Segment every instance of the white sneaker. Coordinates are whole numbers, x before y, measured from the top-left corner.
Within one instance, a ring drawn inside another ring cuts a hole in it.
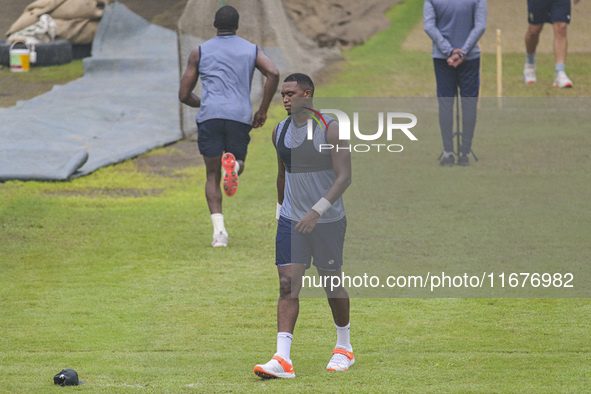
[[[270,361],[265,364],[259,364],[254,367],[254,373],[258,376],[265,379],[284,378],[295,378],[295,375],[292,364],[289,364],[286,360],[279,356],[275,355]]]
[[[556,74],[554,82],[554,87],[565,88],[569,88],[573,86],[573,82],[569,79],[564,71],[560,71]]]
[[[219,247],[227,247],[228,241],[228,235],[223,233],[219,233],[214,235],[212,245],[214,248]]]
[[[523,76],[524,78],[524,82],[527,84],[532,84],[536,83],[537,80],[536,75],[536,65],[526,64],[524,70]]]
[[[335,348],[333,351],[333,355],[326,368],[326,370],[331,371],[346,371],[354,364],[355,360],[353,353],[341,348]]]

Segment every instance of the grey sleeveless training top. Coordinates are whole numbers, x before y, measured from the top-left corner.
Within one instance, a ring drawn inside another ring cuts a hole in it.
[[[212,119],[227,119],[251,125],[252,117],[252,105],[250,99],[251,85],[255,67],[257,54],[257,45],[235,35],[227,35],[225,36],[217,36],[207,41],[200,46],[200,58],[198,68],[203,87],[201,106],[196,116],[197,123]]]
[[[292,120],[284,131],[284,126],[289,118],[278,124],[276,131],[276,144],[279,155],[286,167],[284,195],[284,200],[281,208],[280,215],[294,221],[300,221],[316,202],[325,195],[336,179],[336,174],[333,168],[329,150],[325,149],[320,150],[321,144],[326,144],[326,130],[315,124],[313,141],[307,140],[307,125],[296,126]],[[318,222],[323,223],[333,222],[342,219],[345,215],[345,209],[341,196],[320,218]],[[335,120],[329,116],[323,115],[328,125]],[[327,159],[331,168],[326,168]],[[308,149],[299,149],[308,145]]]

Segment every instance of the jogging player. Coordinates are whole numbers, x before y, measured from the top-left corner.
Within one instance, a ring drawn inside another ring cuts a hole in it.
[[[527,0],[528,14],[528,29],[525,36],[526,56],[526,63],[524,69],[524,83],[529,84],[537,83],[536,70],[535,55],[541,32],[545,23],[551,23],[554,31],[554,41],[553,46],[555,58],[555,77],[553,87],[568,88],[573,86],[572,82],[568,77],[565,71],[565,64],[567,53],[568,44],[567,35],[567,28],[571,18],[571,0]],[[573,0],[576,5],[580,0]]]
[[[263,378],[294,378],[295,374],[290,356],[291,345],[299,308],[299,295],[302,285],[302,277],[312,261],[321,277],[341,276],[342,256],[346,225],[345,211],[341,196],[351,183],[351,161],[348,141],[339,140],[337,121],[323,114],[324,122],[314,123],[313,139],[307,139],[307,126],[311,111],[314,83],[307,75],[297,73],[289,76],[284,80],[281,92],[284,106],[290,116],[277,125],[273,132],[273,142],[277,151],[278,163],[277,189],[278,197],[276,248],[276,265],[278,270],[280,290],[277,311],[277,351],[269,362],[254,366],[254,373]],[[334,289],[324,287],[337,331],[337,343],[326,369],[333,371],[346,371],[355,361],[349,335],[349,299],[346,289],[341,286]],[[307,105],[293,103],[294,98],[303,98]],[[319,148],[330,145],[336,148],[328,150]],[[330,279],[323,283],[331,283]]]
[[[279,73],[277,68],[258,46],[236,35],[239,19],[238,11],[231,6],[223,6],[215,14],[214,26],[217,30],[217,36],[207,41],[191,52],[186,70],[182,78],[179,91],[179,100],[190,107],[201,107],[196,116],[199,152],[203,155],[206,168],[206,183],[205,192],[213,226],[213,247],[225,247],[228,243],[228,233],[225,227],[222,211],[221,176],[221,169],[224,168],[223,187],[226,196],[233,196],[238,186],[238,177],[243,171],[252,127],[261,127],[266,121],[268,108],[279,83]],[[256,67],[266,78],[261,104],[253,119],[250,95],[252,79]],[[203,87],[202,99],[192,92],[200,76]]]

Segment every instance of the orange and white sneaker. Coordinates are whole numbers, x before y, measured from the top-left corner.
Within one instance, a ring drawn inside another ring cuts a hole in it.
[[[233,196],[236,192],[238,185],[238,175],[236,169],[236,159],[232,153],[225,153],[222,157],[222,166],[224,170],[223,179],[223,190],[227,196]]]
[[[220,233],[216,234],[214,234],[213,239],[212,245],[214,248],[223,247],[227,247],[228,243],[228,234]]]
[[[531,64],[526,64],[524,68],[523,79],[524,77],[524,82],[527,84],[533,84],[537,82],[536,73],[536,66]]]
[[[573,85],[572,81],[568,78],[567,74],[563,71],[558,71],[560,72],[556,73],[554,82],[553,86],[555,87],[562,88],[571,88]]]
[[[295,375],[292,364],[289,363],[281,357],[275,354],[270,361],[265,364],[259,364],[254,367],[254,373],[258,376],[265,379],[286,378],[295,378]]]
[[[341,348],[335,348],[333,351],[333,355],[326,368],[326,370],[331,371],[346,371],[354,364],[355,360],[353,353]]]

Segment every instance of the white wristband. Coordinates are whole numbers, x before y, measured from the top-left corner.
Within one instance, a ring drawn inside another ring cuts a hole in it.
[[[280,212],[282,205],[278,203],[277,202],[276,213],[276,219],[279,220],[280,216]]]
[[[321,215],[325,212],[331,207],[331,203],[324,197],[323,197],[311,208],[315,211]]]

